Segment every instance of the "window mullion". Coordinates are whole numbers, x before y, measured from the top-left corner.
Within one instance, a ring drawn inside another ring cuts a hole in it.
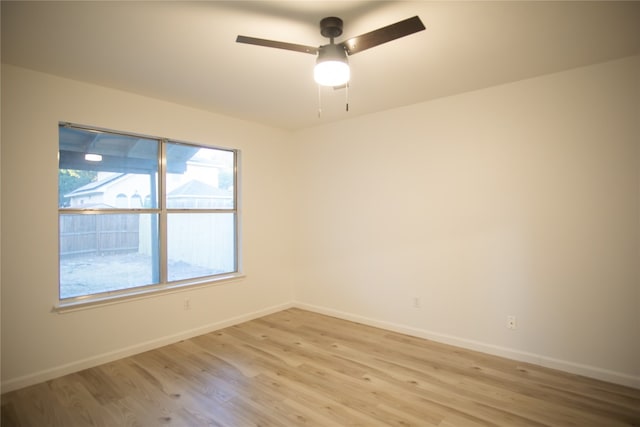
[[[159,172],[159,188],[158,201],[160,210],[159,217],[159,240],[160,262],[160,283],[165,284],[168,282],[168,235],[167,228],[168,220],[166,199],[167,185],[167,161],[166,154],[167,140],[163,139],[159,141],[160,145]]]

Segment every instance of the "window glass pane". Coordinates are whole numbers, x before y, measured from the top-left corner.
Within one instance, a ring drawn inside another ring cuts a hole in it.
[[[167,175],[167,208],[172,209],[234,209],[234,151],[209,148],[203,148],[186,144],[168,143],[166,153]]]
[[[175,281],[227,273],[236,271],[235,252],[235,213],[195,213],[177,213],[168,215],[168,281]]]
[[[158,214],[93,214],[79,215],[61,214],[59,219],[60,257],[60,295],[61,299],[137,287],[159,283],[158,228]]]
[[[104,132],[97,132],[60,126],[59,131],[59,207],[74,209],[114,209],[157,208],[157,184],[159,141],[155,140]]]

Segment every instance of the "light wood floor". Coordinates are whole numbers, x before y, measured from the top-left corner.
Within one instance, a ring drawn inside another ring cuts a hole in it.
[[[469,351],[296,309],[290,309],[269,316],[2,395],[2,426],[230,426],[323,426],[596,426],[601,427],[640,425],[640,391],[560,372]]]

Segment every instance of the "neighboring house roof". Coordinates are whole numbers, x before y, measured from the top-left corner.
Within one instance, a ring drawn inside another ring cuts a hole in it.
[[[116,173],[101,180],[91,182],[63,196],[66,197],[75,197],[83,195],[94,194],[98,192],[97,190],[110,184],[125,176],[127,174],[120,173]]]
[[[194,179],[183,184],[168,193],[168,198],[176,199],[189,197],[206,198],[228,198],[233,196],[232,190],[219,189],[199,180]],[[113,184],[122,179],[126,178],[127,174],[115,173],[100,180],[89,183],[65,195],[64,197],[77,197],[103,193]],[[107,205],[99,206],[97,203],[94,207],[98,208],[103,207],[108,207]]]
[[[231,191],[217,188],[195,179],[187,182],[176,188],[168,194],[168,197],[176,197],[193,196],[204,197],[227,196],[233,195]]]

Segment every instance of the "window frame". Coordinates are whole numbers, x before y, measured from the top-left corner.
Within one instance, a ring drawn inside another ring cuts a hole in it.
[[[64,122],[60,122],[57,128],[66,127],[83,131],[154,140],[158,142],[157,195],[156,207],[124,208],[71,208],[58,206],[58,266],[57,289],[58,302],[54,306],[53,311],[60,313],[121,302],[127,300],[143,298],[223,283],[243,278],[240,242],[241,223],[239,190],[240,184],[240,150],[236,149],[183,141],[164,137],[153,136]],[[146,214],[157,215],[158,220],[157,239],[157,247],[159,267],[159,278],[158,283],[64,298],[61,297],[61,251],[60,247],[61,237],[60,219],[64,215],[112,215],[115,214],[132,214],[137,215]],[[168,219],[170,214],[233,214],[233,258],[234,266],[233,271],[224,273],[172,281],[168,281]],[[167,147],[170,143],[198,148],[226,151],[233,154],[233,207],[217,208],[171,208],[167,206]],[[60,145],[60,135],[58,131],[58,142]]]

